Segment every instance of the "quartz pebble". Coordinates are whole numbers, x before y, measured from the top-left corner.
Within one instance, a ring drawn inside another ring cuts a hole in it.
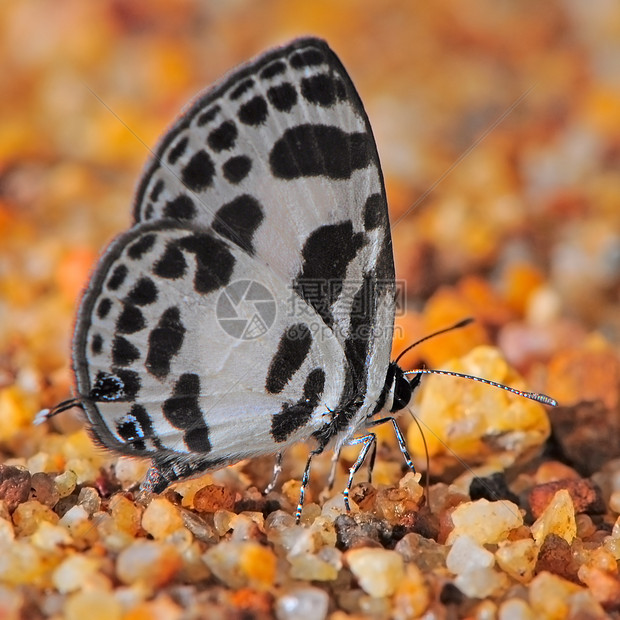
[[[372,597],[380,597],[391,596],[396,590],[404,575],[404,563],[401,555],[394,551],[382,549],[368,548],[360,548],[347,551],[345,557],[347,563],[362,589]]]
[[[505,601],[500,605],[497,618],[500,620],[536,620],[536,617],[526,601],[518,598],[513,598]]]
[[[537,549],[535,540],[528,538],[511,541],[506,541],[500,542],[497,550],[495,556],[497,563],[502,570],[518,581],[523,583],[527,583],[533,578],[537,557]]]
[[[498,572],[492,568],[476,568],[467,572],[459,574],[455,579],[454,583],[463,593],[472,598],[484,598],[498,594],[503,589],[507,587],[509,583],[508,577],[503,573]]]
[[[180,529],[184,529],[183,519],[176,507],[167,500],[163,498],[153,498],[142,514],[141,524],[143,529],[157,540],[165,538]]]
[[[52,582],[54,586],[59,592],[64,593],[74,592],[83,588],[90,575],[98,570],[100,563],[98,559],[82,555],[75,554],[68,557],[57,566],[52,574]]]
[[[523,525],[523,519],[519,507],[515,504],[506,500],[491,502],[485,499],[481,499],[474,502],[466,502],[456,507],[451,515],[454,528],[447,537],[446,544],[450,545],[459,537],[467,535],[482,544],[497,543],[507,538],[510,531]]]
[[[324,620],[327,616],[329,604],[329,598],[326,592],[318,588],[310,587],[301,587],[288,590],[277,599],[275,605],[275,615],[278,620],[298,620],[303,618],[305,620]]]
[[[54,478],[54,485],[59,498],[65,498],[72,494],[77,484],[77,476],[72,470],[67,470]]]
[[[575,518],[575,513],[573,503],[569,493],[566,489],[561,489],[556,492],[553,498],[541,515],[531,527],[531,532],[537,545],[541,546],[547,535],[552,533],[562,537],[570,544],[576,536],[577,528]]]
[[[271,549],[252,541],[224,541],[211,548],[204,553],[203,560],[216,577],[229,587],[236,588],[246,587],[265,588],[271,586],[274,580],[277,562],[276,557]]]
[[[87,618],[90,620],[120,620],[122,616],[122,609],[120,604],[110,592],[98,590],[88,590],[77,592],[69,597],[66,602],[64,609],[64,618],[67,620],[83,620]]]
[[[495,562],[493,554],[489,551],[485,549],[475,540],[469,536],[463,535],[455,540],[446,558],[446,567],[454,574],[462,574],[480,568],[488,568],[493,566]]]
[[[181,567],[181,558],[175,547],[169,544],[146,540],[137,540],[119,554],[116,564],[116,570],[119,578],[123,583],[128,584],[143,582],[152,587],[159,587],[169,582]]]

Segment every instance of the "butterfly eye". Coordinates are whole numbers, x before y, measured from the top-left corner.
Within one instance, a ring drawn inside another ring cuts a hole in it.
[[[411,382],[402,374],[398,374],[395,378],[393,407],[392,407],[391,412],[396,412],[402,410],[409,404],[413,390],[419,383],[421,375],[417,375]]]

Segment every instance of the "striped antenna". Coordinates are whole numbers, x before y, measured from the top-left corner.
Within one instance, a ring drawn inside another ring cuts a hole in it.
[[[416,369],[405,372],[404,375],[415,374],[430,374],[445,375],[469,379],[488,385],[499,388],[525,398],[550,406],[557,406],[558,404],[556,400],[544,394],[519,390],[497,382],[475,376],[457,372],[445,370],[427,369]]]

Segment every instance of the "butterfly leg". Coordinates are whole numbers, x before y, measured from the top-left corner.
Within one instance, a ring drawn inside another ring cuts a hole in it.
[[[377,426],[388,422],[392,423],[399,446],[401,452],[408,467],[415,473],[416,470],[407,448],[405,439],[394,417],[386,417],[371,422],[368,426],[371,427]]]
[[[323,450],[323,446],[310,452],[304,471],[302,478],[300,489],[300,494],[299,501],[297,507],[295,516],[295,520],[296,524],[299,524],[305,496],[305,493],[309,480],[310,467],[312,459],[315,455],[320,454]]]
[[[349,495],[354,476],[361,467],[371,447],[376,444],[376,436],[373,432],[369,434],[361,437],[355,438],[349,442],[349,445],[362,444],[362,448],[355,463],[349,468],[349,476],[347,484],[343,492],[346,511],[350,511]]]
[[[336,474],[341,452],[342,446],[341,446],[336,450],[335,450],[331,460],[331,465],[330,472],[328,477],[327,486],[328,490],[332,490],[334,485]]]
[[[280,474],[282,470],[282,464],[283,452],[278,452],[275,458],[274,467],[271,481],[264,490],[263,493],[265,495],[269,494],[274,489]]]

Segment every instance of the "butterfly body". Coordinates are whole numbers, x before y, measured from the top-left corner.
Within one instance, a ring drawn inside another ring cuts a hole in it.
[[[120,453],[152,458],[153,464],[143,488],[159,492],[174,480],[250,457],[280,452],[298,441],[314,440],[317,453],[329,446],[338,448],[407,404],[414,386],[390,360],[395,304],[394,264],[383,180],[372,131],[357,92],[337,57],[323,41],[308,37],[263,54],[200,95],[165,136],[144,173],[137,192],[132,227],[113,241],[102,257],[83,298],[76,323],[73,352],[77,394],[97,442]]]

